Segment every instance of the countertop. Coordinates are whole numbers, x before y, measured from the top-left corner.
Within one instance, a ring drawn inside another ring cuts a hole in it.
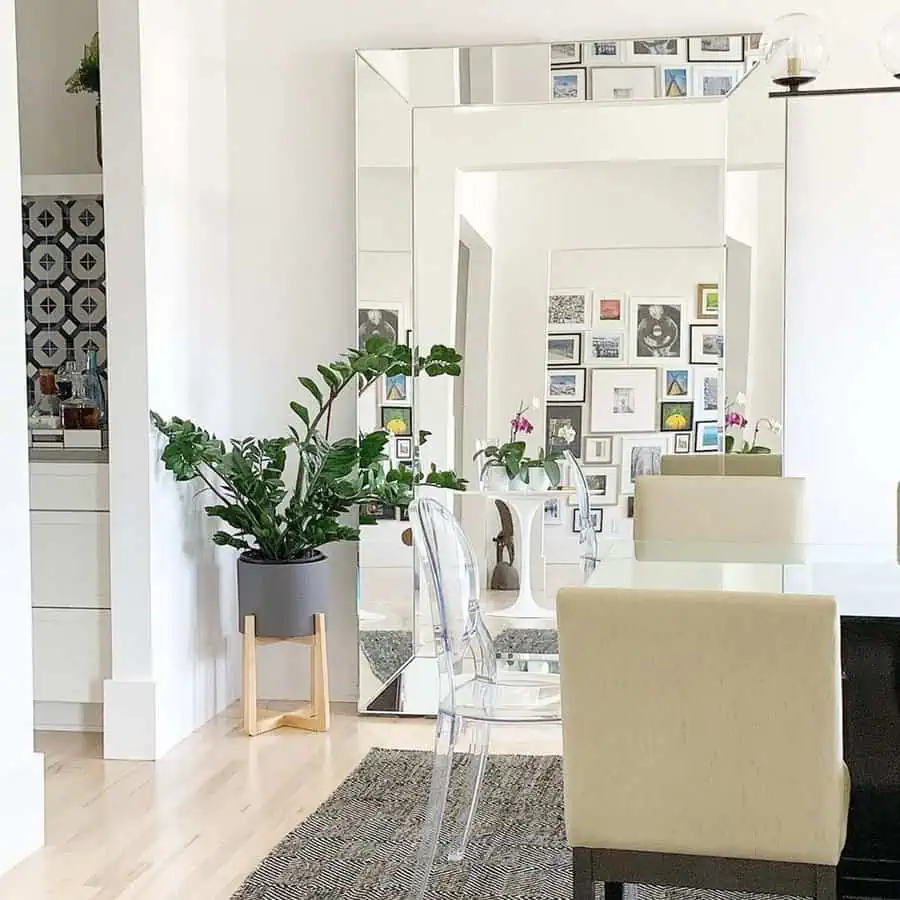
[[[35,463],[78,463],[107,464],[109,460],[108,453],[108,448],[96,449],[67,449],[60,446],[37,447],[31,446],[29,450],[29,461]]]

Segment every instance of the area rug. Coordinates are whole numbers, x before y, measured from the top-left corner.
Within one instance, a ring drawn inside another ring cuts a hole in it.
[[[283,839],[233,895],[235,900],[406,900],[420,839],[434,756],[429,752],[375,749],[320,808]],[[491,755],[488,762],[472,838],[465,859],[456,865],[438,858],[431,879],[427,900],[571,900],[571,855],[565,840],[561,759],[557,756]],[[626,885],[625,900],[764,900],[758,895]],[[459,807],[458,795],[452,788],[445,822],[450,822]],[[457,766],[469,766],[470,758],[460,755]],[[597,900],[603,897],[602,885],[595,886]]]

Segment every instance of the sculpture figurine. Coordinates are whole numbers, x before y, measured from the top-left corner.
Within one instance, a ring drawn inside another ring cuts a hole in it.
[[[519,574],[514,566],[515,558],[514,529],[512,517],[508,505],[498,498],[495,502],[501,522],[501,529],[499,533],[493,540],[496,546],[496,563],[491,576],[489,584],[490,590],[503,591],[518,591],[520,586]],[[504,559],[504,555],[508,555],[508,562]]]

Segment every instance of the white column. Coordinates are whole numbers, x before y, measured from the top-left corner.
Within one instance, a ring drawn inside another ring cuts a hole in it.
[[[0,576],[3,586],[3,625],[0,655],[0,682],[3,686],[3,724],[0,728],[0,873],[8,869],[44,844],[43,755],[34,753],[33,718],[32,631],[29,522],[29,475],[27,455],[27,416],[24,387],[25,357],[22,303],[23,298],[21,204],[15,18],[14,0],[0,0],[0,298],[0,373],[4,402],[0,407],[0,432],[4,436],[0,452],[4,481],[0,502]]]

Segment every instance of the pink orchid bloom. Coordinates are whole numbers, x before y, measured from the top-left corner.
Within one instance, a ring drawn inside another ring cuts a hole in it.
[[[735,426],[743,428],[748,424],[748,420],[740,413],[736,412],[729,412],[726,417],[726,426]]]
[[[525,417],[521,415],[518,415],[511,420],[511,425],[515,434],[522,433],[531,434],[535,428],[530,421]]]

